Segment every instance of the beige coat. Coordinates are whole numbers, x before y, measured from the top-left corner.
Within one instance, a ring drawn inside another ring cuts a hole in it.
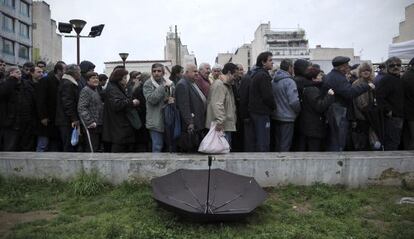
[[[215,80],[213,84],[210,87],[208,96],[207,101],[207,107],[206,128],[210,128],[211,122],[214,121],[218,124],[224,124],[224,131],[236,131],[236,112],[235,101],[233,91],[231,85],[223,82],[223,80]]]

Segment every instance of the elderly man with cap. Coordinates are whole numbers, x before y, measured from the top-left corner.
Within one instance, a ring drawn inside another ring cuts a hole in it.
[[[343,151],[346,145],[349,125],[349,122],[353,98],[354,98],[369,90],[370,88],[374,89],[375,87],[373,83],[363,84],[356,86],[352,86],[346,76],[350,71],[350,67],[348,63],[350,58],[341,56],[337,56],[331,61],[334,68],[331,72],[327,74],[324,84],[324,88],[326,92],[330,89],[333,89],[335,93],[335,100],[328,110],[327,117],[329,128],[328,151]]]

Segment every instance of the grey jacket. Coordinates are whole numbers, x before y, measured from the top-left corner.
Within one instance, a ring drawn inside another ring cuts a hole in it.
[[[100,95],[97,90],[98,89],[93,89],[88,86],[86,86],[81,90],[78,105],[78,113],[81,119],[84,123],[86,127],[90,126],[94,122],[98,125],[103,125],[103,103]]]
[[[294,122],[301,109],[300,104],[298,93],[297,86],[293,78],[288,72],[279,69],[276,73],[272,82],[273,95],[276,103],[276,111],[272,117],[274,119],[279,121],[288,122]]]
[[[169,96],[174,96],[174,92],[175,88],[173,82],[171,85],[169,91],[167,86],[165,86],[166,81],[171,81],[168,79],[162,79],[161,84],[157,87],[153,82],[151,77],[144,83],[143,88],[143,93],[146,100],[146,108],[147,112],[146,117],[146,127],[147,129],[163,133],[164,131],[164,118],[163,109],[166,103],[166,100],[169,95],[168,92],[172,94]]]

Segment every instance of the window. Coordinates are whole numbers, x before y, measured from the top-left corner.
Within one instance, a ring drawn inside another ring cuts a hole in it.
[[[20,3],[20,11],[21,15],[29,17],[30,16],[29,13],[29,4],[26,3],[22,1]]]
[[[20,23],[20,35],[26,38],[29,38],[29,26],[21,22]]]
[[[19,56],[20,58],[29,59],[29,47],[22,45],[20,45],[19,48]]]
[[[14,43],[12,41],[5,39],[3,39],[3,53],[11,55],[14,55]]]
[[[3,5],[14,9],[15,7],[15,0],[0,0],[0,3]]]
[[[14,19],[5,15],[3,15],[3,28],[5,31],[14,32]]]

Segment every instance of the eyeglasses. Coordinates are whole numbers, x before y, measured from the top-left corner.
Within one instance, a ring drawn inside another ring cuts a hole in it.
[[[151,72],[155,73],[158,72],[162,72],[162,70],[154,70]]]
[[[389,68],[400,67],[401,67],[401,64],[392,64],[388,65]]]

